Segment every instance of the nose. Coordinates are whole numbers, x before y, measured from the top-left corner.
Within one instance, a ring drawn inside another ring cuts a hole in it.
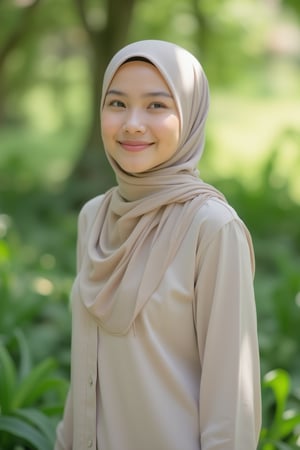
[[[133,109],[135,110],[129,110],[127,114],[124,122],[123,127],[124,132],[129,133],[127,134],[144,133],[146,130],[146,126],[145,126],[141,112],[137,109]]]

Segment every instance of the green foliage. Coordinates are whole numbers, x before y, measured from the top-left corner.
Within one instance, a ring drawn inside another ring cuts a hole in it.
[[[298,0],[283,0],[284,5],[290,9],[292,13],[292,14],[296,14],[297,17],[299,21],[300,19],[300,5]]]
[[[67,305],[72,281],[72,271],[75,265],[75,249],[76,221],[74,222],[72,215],[62,218],[59,225],[69,237],[69,241],[63,233],[57,233],[57,226],[52,221],[51,215],[46,217],[48,227],[39,226],[34,215],[29,214],[28,218],[22,222],[27,224],[23,229],[21,238],[20,232],[10,216],[3,213],[0,217],[0,231],[5,235],[0,241],[0,294],[1,298],[0,307],[0,336],[5,344],[15,341],[16,330],[21,329],[26,335],[34,361],[39,361],[53,352],[59,361],[59,365],[67,374],[69,363],[69,353],[67,349],[70,344],[70,313]],[[38,208],[43,206],[35,199],[33,203],[36,209],[36,214],[39,215]],[[58,264],[54,255],[61,255]],[[25,210],[20,209],[20,221]],[[69,244],[70,250],[66,252],[65,249]],[[18,344],[22,347],[22,339]],[[16,221],[19,214],[15,214]]]
[[[63,378],[58,377],[54,374],[57,364],[55,360],[49,357],[33,367],[31,360],[30,351],[24,333],[16,328],[14,332],[17,345],[18,356],[13,357],[13,352],[9,347],[10,341],[6,346],[0,340],[0,448],[15,448],[14,446],[30,445],[32,449],[43,450],[52,449],[54,444],[55,428],[57,419],[55,417],[61,415],[68,384]]]
[[[300,399],[298,398],[296,403],[291,408],[291,400],[290,396],[291,382],[289,374],[281,369],[270,371],[265,375],[263,381],[263,390],[264,422],[261,435],[259,450],[290,450],[299,448],[300,430]],[[272,396],[268,395],[271,390]]]

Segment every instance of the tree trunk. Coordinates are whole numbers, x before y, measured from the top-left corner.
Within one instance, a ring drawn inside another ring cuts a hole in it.
[[[92,118],[84,141],[82,150],[69,180],[69,184],[72,194],[72,204],[82,203],[91,197],[103,192],[115,184],[115,179],[114,174],[107,160],[101,143],[99,110],[101,91],[101,86],[104,72],[108,62],[114,53],[125,44],[132,15],[135,0],[111,0],[107,2],[107,22],[105,28],[100,31],[91,29],[86,19],[87,15],[84,6],[84,0],[75,0],[83,24],[88,34],[92,51],[91,61],[89,61],[91,77]]]

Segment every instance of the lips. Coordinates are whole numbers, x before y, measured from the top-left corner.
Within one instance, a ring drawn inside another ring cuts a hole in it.
[[[128,140],[124,141],[119,141],[120,146],[125,150],[128,151],[133,152],[137,152],[142,151],[148,148],[152,145],[153,145],[153,142],[138,141],[132,140]]]

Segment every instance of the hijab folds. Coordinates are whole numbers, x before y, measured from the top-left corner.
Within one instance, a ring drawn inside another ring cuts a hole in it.
[[[108,159],[116,175],[117,185],[105,194],[93,222],[90,226],[85,244],[85,261],[79,273],[79,285],[82,301],[87,309],[101,327],[111,334],[125,335],[142,309],[158,286],[166,269],[174,257],[194,218],[196,212],[207,199],[214,197],[225,199],[216,189],[200,180],[197,168],[198,162],[202,155],[204,144],[204,129],[209,106],[209,91],[207,79],[199,62],[189,52],[178,46],[168,42],[155,40],[146,40],[130,44],[119,51],[111,60],[104,75],[101,105],[102,109],[107,90],[118,68],[130,58],[142,57],[150,61],[161,73],[174,97],[180,120],[180,137],[178,149],[168,161],[146,172],[135,174],[125,173],[116,162],[107,154]]]

